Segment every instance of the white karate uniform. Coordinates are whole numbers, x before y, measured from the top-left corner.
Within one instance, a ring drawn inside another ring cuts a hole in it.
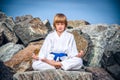
[[[80,69],[82,67],[83,63],[81,58],[75,57],[78,53],[76,46],[75,40],[73,34],[69,33],[66,31],[65,31],[60,35],[62,36],[58,36],[57,32],[55,31],[54,31],[49,34],[48,35],[45,40],[40,50],[39,55],[39,59],[46,58],[50,60],[53,60],[54,56],[54,55],[49,53],[54,52],[59,53],[63,52],[61,53],[65,53],[69,56],[66,56],[62,57],[62,61],[61,62],[63,71],[64,70]],[[48,64],[39,60],[38,61],[34,61],[32,65],[33,69],[36,70],[42,70],[51,69],[55,69],[55,67]]]

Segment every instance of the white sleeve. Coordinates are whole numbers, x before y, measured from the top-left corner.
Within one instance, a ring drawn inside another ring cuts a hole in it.
[[[42,58],[46,58],[49,53],[50,53],[51,47],[51,41],[49,36],[48,35],[45,39],[45,40],[40,50],[39,55],[40,60]]]
[[[75,57],[78,53],[75,40],[73,34],[70,40],[69,49],[68,53],[69,51],[68,56],[69,57]]]

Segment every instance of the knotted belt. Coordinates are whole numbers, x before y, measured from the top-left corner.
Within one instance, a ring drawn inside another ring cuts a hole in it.
[[[58,57],[60,62],[62,60],[60,58],[68,55],[65,53],[56,53],[52,52],[50,53],[54,55],[54,60],[56,61]]]

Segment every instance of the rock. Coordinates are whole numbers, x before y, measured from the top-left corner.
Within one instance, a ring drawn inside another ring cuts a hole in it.
[[[6,18],[8,17],[5,15],[6,14],[0,11],[0,22],[4,20]]]
[[[103,68],[104,66],[105,70],[107,66],[111,66],[112,65],[117,64],[116,59],[115,61],[114,55],[112,51],[110,51],[105,54],[103,54],[103,56],[101,60],[101,64]]]
[[[120,59],[119,61],[120,57],[120,52],[116,52],[114,55],[114,59],[116,60],[117,64],[119,64],[120,66]]]
[[[5,44],[9,42],[17,43],[18,41],[18,39],[15,34],[13,30],[13,29],[15,25],[15,24],[12,17],[7,17],[3,12],[2,15],[0,11],[1,18],[0,19],[0,30],[3,30],[3,38],[4,40],[1,45]]]
[[[7,19],[6,17],[5,23],[8,29],[12,32],[14,32],[13,29],[16,24],[15,23],[12,17],[8,17]]]
[[[40,49],[41,45],[42,45],[43,41],[39,41],[41,42],[35,42],[28,45],[27,47],[20,51],[16,54],[8,61],[5,62],[5,65],[10,67],[17,72],[23,72],[28,70],[32,70],[31,66],[32,68],[31,64],[32,66],[32,54],[34,50],[39,49]]]
[[[17,43],[18,42],[18,38],[16,37],[15,33],[10,30],[6,24],[7,23],[3,23],[0,25],[0,29],[3,29],[3,36],[4,40],[3,43],[14,42],[12,43]]]
[[[43,20],[43,24],[48,28],[48,32],[51,32],[52,31],[52,27],[48,19],[44,21]]]
[[[120,55],[120,26],[118,25],[114,25],[110,26],[110,28],[106,34],[108,35],[106,35],[107,39],[107,42],[106,40],[107,44],[104,51],[103,56],[101,60],[101,64],[103,68],[104,68],[115,78],[117,79],[115,80],[120,80],[120,76],[119,78],[120,74],[120,59],[119,61]]]
[[[44,71],[33,71],[27,72],[17,73],[13,76],[13,80],[94,80],[92,78],[92,74],[88,72],[73,71],[69,71],[57,70],[46,70]]]
[[[72,33],[74,36],[76,43],[78,51],[79,53],[82,49],[85,53],[87,50],[88,46],[88,42],[82,34],[81,31],[77,30],[73,30]]]
[[[13,18],[5,15],[4,13],[0,12],[0,21],[1,23],[5,23],[10,30],[13,31],[13,28],[15,24]]]
[[[4,65],[4,64],[0,59],[0,80],[13,80],[13,77],[14,71],[10,68]]]
[[[93,80],[115,80],[109,73],[102,68],[96,67],[87,67],[86,70],[87,72],[91,72],[93,76]]]
[[[4,39],[3,31],[4,33],[3,29],[0,29],[0,47],[3,43]]]
[[[3,12],[0,12],[0,21],[1,25],[2,23],[6,24],[7,28],[11,31],[13,31],[13,28],[15,25],[13,18],[11,17],[6,16]]]
[[[109,66],[108,65],[106,70],[116,79],[114,80],[120,80],[120,65],[116,64]]]
[[[29,23],[29,27],[30,25],[32,29],[35,33],[35,31],[39,34],[47,34],[48,30],[48,29],[39,18],[33,18]]]
[[[20,50],[24,48],[23,45],[13,43],[9,42],[11,43],[8,43],[4,45],[1,47],[0,48],[0,60],[2,60],[4,62],[10,60],[12,57],[14,55]]]
[[[45,37],[48,33],[48,29],[46,27],[41,21],[39,18],[33,18],[33,19],[28,22],[29,23],[24,22],[27,23],[22,26],[21,24],[15,26],[14,29],[14,30],[16,34],[25,46],[26,46],[31,42],[37,41],[42,39],[45,38]]]
[[[79,29],[81,29],[82,32],[85,33],[89,35],[92,42],[92,45],[88,47],[91,47],[91,51],[89,51],[91,54],[90,53],[88,58],[89,58],[88,62],[89,60],[88,64],[89,66],[93,66],[96,67],[94,66],[98,67],[96,66],[100,67],[101,65],[100,61],[101,61],[103,54],[105,51],[108,45],[114,43],[112,42],[116,42],[116,46],[118,46],[117,49],[114,50],[120,50],[119,44],[120,45],[119,39],[120,41],[119,36],[119,31],[120,33],[119,28],[120,26],[116,26],[112,25],[108,26],[110,25],[101,24],[103,25],[98,24],[96,25],[90,25],[80,26]],[[112,46],[110,47],[108,48],[110,49],[115,48]]]
[[[111,51],[112,52],[107,52],[107,55],[106,52],[103,56],[102,60],[101,61],[102,67],[108,71],[116,80],[120,80],[120,76],[119,78],[120,74],[120,66],[117,60],[119,59],[120,53],[120,52],[114,53]]]
[[[66,28],[70,29],[78,27],[81,25],[90,25],[90,23],[84,20],[78,20],[72,21],[74,20],[69,20],[68,23],[68,27]]]
[[[32,15],[26,15],[24,16],[17,16],[15,19],[15,23],[17,24],[21,24],[19,25],[23,26],[29,23],[31,19],[32,20],[33,19]]]

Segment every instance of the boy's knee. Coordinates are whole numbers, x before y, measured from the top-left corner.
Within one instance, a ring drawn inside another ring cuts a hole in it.
[[[38,68],[38,67],[34,62],[32,65],[33,70],[37,70]]]
[[[43,70],[52,69],[56,69],[56,68],[46,63],[37,62],[33,62],[32,66],[33,70]]]
[[[70,60],[65,61],[61,62],[62,64],[62,69],[65,70],[70,70],[74,68],[81,68],[82,65],[83,67],[83,60],[81,58],[75,57]]]

